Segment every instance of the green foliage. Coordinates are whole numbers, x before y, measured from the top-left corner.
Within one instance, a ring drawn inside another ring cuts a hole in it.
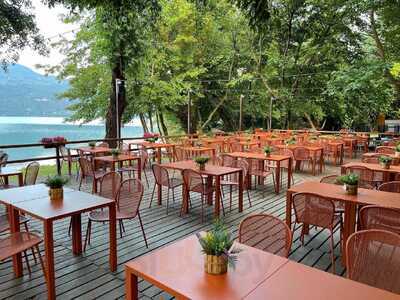
[[[237,258],[236,254],[241,251],[238,249],[231,249],[234,243],[234,239],[228,231],[224,225],[223,222],[218,219],[216,219],[213,224],[213,228],[209,231],[203,236],[196,234],[198,238],[200,244],[202,248],[202,253],[209,255],[220,256],[222,255],[226,257],[230,266],[234,267],[236,262]]]
[[[271,148],[273,147],[267,146],[266,145],[263,149],[263,150],[265,154],[271,154],[273,149]]]
[[[392,162],[393,159],[391,157],[387,156],[380,156],[378,159],[380,163],[384,164],[388,164]]]
[[[397,144],[395,148],[396,153],[397,152],[400,152],[400,144]]]
[[[112,149],[111,148],[110,152],[112,156],[117,156],[121,154],[121,153],[120,149],[116,148]]]
[[[337,178],[337,181],[340,183],[350,185],[358,185],[359,177],[359,176],[353,173],[349,173],[351,174],[344,175]]]
[[[48,176],[44,183],[45,183],[45,185],[52,189],[56,189],[61,188],[69,181],[67,177],[62,176],[58,175],[51,175],[53,176]]]
[[[96,142],[89,142],[88,145],[89,147],[94,148],[96,146]]]
[[[194,160],[198,165],[202,165],[206,164],[209,160],[210,158],[206,156],[197,156],[199,157],[195,157]]]

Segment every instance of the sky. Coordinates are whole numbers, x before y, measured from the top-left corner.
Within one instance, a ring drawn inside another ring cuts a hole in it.
[[[53,41],[56,41],[56,36],[70,31],[77,28],[77,25],[65,24],[60,20],[60,15],[65,14],[69,11],[64,8],[65,7],[59,6],[50,9],[46,6],[42,4],[40,0],[31,0],[34,7],[33,13],[36,15],[36,22],[41,34],[46,38],[53,37]],[[21,53],[18,63],[28,67],[42,74],[44,70],[39,70],[34,66],[37,64],[49,64],[54,65],[60,62],[64,58],[58,51],[52,50],[51,51],[48,57],[41,56],[31,49],[26,48]]]

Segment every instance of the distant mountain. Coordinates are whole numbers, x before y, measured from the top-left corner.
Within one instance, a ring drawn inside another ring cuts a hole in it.
[[[55,77],[42,75],[24,66],[16,64],[8,67],[7,71],[0,69],[0,116],[59,116],[61,117],[68,116],[68,112],[66,109],[69,103],[65,100],[60,100],[56,98],[57,94],[68,89],[68,82],[59,82]]]

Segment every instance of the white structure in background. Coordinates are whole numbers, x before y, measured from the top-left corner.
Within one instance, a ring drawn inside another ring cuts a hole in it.
[[[387,127],[387,131],[389,132],[393,132],[398,133],[400,132],[400,120],[385,120],[385,127]]]

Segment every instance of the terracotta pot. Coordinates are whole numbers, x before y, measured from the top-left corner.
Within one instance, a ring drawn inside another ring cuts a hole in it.
[[[267,157],[270,157],[271,154],[269,153],[265,153],[263,154]]]
[[[205,164],[199,164],[198,167],[199,165],[199,170],[202,171],[206,170],[205,169]]]
[[[119,154],[112,154],[112,156],[114,159],[118,158]]]
[[[63,188],[53,188],[55,189],[50,188],[49,191],[50,200],[55,201],[59,200],[63,200]]]
[[[228,262],[226,258],[222,256],[206,255],[205,254],[204,268],[205,272],[209,274],[217,275],[224,274],[227,272],[228,266]]]
[[[358,189],[358,185],[351,185],[345,184],[345,189],[347,194],[352,195],[357,195]]]

